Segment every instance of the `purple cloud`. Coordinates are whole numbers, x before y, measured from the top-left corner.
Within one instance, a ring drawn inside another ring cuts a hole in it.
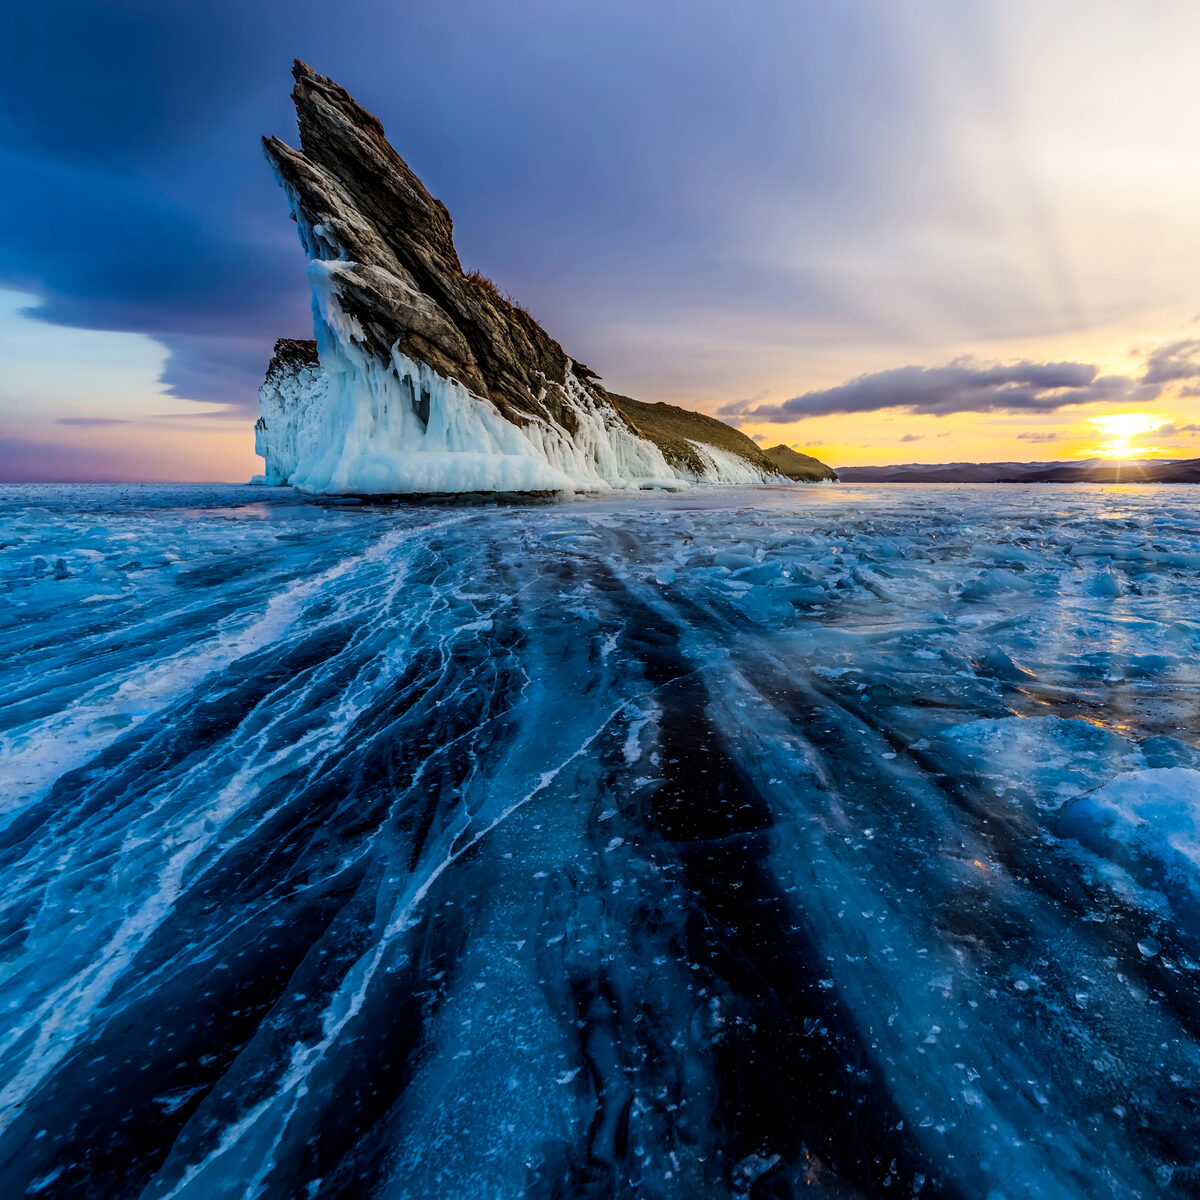
[[[1200,379],[1200,339],[1186,339],[1169,343],[1146,354],[1142,383],[1160,385],[1174,382]],[[1186,394],[1195,394],[1191,390]]]
[[[1138,402],[1153,397],[1157,389],[1122,376],[1101,375],[1096,365],[1076,362],[1036,363],[1026,361],[1004,365],[982,365],[966,358],[941,367],[907,366],[861,376],[832,388],[810,391],[774,405],[740,401],[719,409],[719,416],[779,423],[789,422],[808,417],[899,408],[930,416],[965,412],[1014,411],[1046,412],[1096,401]]]
[[[127,420],[119,418],[89,417],[67,417],[57,419],[55,423],[68,426],[91,427],[107,426],[131,423]]]

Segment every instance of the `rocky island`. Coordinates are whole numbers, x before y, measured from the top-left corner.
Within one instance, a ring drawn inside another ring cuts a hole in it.
[[[464,272],[454,246],[451,217],[389,144],[380,123],[339,86],[298,61],[294,67],[300,150],[272,137],[263,140],[266,155],[289,200],[309,262],[316,339],[280,339],[261,391],[255,444],[267,467],[258,481],[332,494],[429,494],[475,492],[543,492],[687,486],[692,483],[760,484],[835,477],[813,458],[797,473],[793,462],[782,470],[750,438],[713,417],[665,404],[646,404],[608,391],[594,372],[571,358],[531,315],[478,272]]]

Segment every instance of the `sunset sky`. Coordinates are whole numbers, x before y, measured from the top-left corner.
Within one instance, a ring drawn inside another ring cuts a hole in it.
[[[289,66],[295,55],[335,78],[381,118],[393,144],[453,214],[460,257],[520,298],[564,345],[615,390],[716,412],[766,441],[806,447],[832,465],[1121,456],[1200,457],[1200,30],[1196,0],[764,0],[751,4],[672,0],[369,2],[40,2],[9,0],[0,30],[0,479],[245,479],[262,468],[252,449],[256,394],[274,338],[310,334],[301,248],[258,145],[263,132],[294,139]]]

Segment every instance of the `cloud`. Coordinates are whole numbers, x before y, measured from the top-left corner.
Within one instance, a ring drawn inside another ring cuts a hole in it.
[[[49,158],[0,149],[0,175],[22,181],[21,188],[5,188],[0,196],[0,279],[41,297],[25,314],[54,326],[150,334],[170,351],[162,380],[171,394],[200,402],[230,401],[250,411],[275,337],[311,328],[306,289],[299,275],[300,254],[278,254],[272,241],[257,246],[239,233],[222,230],[156,195],[150,187],[76,164],[58,163]],[[70,196],[72,207],[64,212],[63,196]]]
[[[1047,296],[998,282],[1025,272],[994,268],[993,252],[964,262],[961,247],[1000,246],[1004,230],[966,216],[977,209],[1041,211],[1035,198],[979,205],[993,194],[970,156],[959,159],[962,112],[928,99],[938,93],[887,22],[863,22],[857,5],[769,4],[770,19],[749,20],[709,5],[680,23],[673,5],[558,6],[551,20],[534,4],[387,5],[346,0],[333,23],[315,0],[160,5],[14,2],[5,10],[26,15],[0,47],[0,280],[39,296],[38,316],[61,326],[146,333],[171,352],[162,379],[173,395],[251,412],[273,340],[311,330],[301,254],[283,200],[260,155],[258,134],[294,136],[287,69],[293,52],[340,80],[381,117],[396,146],[455,215],[464,262],[482,266],[550,317],[570,349],[631,382],[692,369],[681,346],[717,347],[731,396],[756,389],[760,345],[791,344],[798,330],[810,346],[903,344],[904,336],[953,333],[970,346],[986,336],[1046,333],[1070,306],[1056,284]],[[892,403],[929,413],[1058,407],[1043,379],[957,385],[936,374],[965,368],[953,363],[910,381],[909,399],[871,402],[867,379],[773,405],[761,394],[730,410],[736,417],[763,406],[764,421],[808,417],[805,400],[828,411],[866,411]],[[719,63],[733,86],[696,92],[697,64]],[[524,83],[494,51],[499,38],[524,46]],[[1106,386],[1096,377],[1064,386],[1062,403],[1081,403]],[[394,46],[412,45],[403,87],[397,86]],[[653,93],[605,84],[654,77]],[[999,162],[997,179],[1008,187],[1022,175]],[[584,60],[572,51],[584,42],[602,48]],[[819,111],[822,120],[795,121],[795,111]],[[929,304],[913,303],[913,278]]]
[[[58,418],[55,423],[70,426],[92,427],[117,425],[131,423],[127,420],[118,418],[88,417],[69,417],[65,418]]]
[[[924,435],[912,433],[907,433],[899,439],[902,442],[912,442],[924,439]]]
[[[1174,437],[1193,438],[1200,434],[1200,424],[1180,424],[1172,422],[1133,436],[1128,439],[1129,444],[1144,449],[1163,450],[1172,448],[1159,445],[1163,438],[1169,439]]]
[[[1051,442],[1059,440],[1062,435],[1055,432],[1048,432],[1030,431],[1017,434],[1018,440],[1025,440],[1033,442]]]
[[[253,420],[257,413],[257,392],[266,372],[275,337],[201,336],[171,334],[157,339],[172,352],[164,367],[162,379],[170,394],[195,401],[229,406],[228,412],[237,412]],[[306,311],[286,319],[279,315],[274,327],[278,336],[311,337],[311,315]]]
[[[817,416],[901,408],[920,414],[939,415],[966,412],[1016,411],[1045,412],[1097,401],[1135,402],[1151,398],[1157,389],[1121,376],[1104,376],[1094,364],[1070,362],[1047,363],[981,364],[965,358],[940,367],[906,366],[857,377],[842,385],[801,394],[779,404],[750,406],[743,400],[719,409],[720,416],[781,423]]]
[[[1144,369],[1142,383],[1159,385],[1200,379],[1200,339],[1186,339],[1173,342],[1145,353]],[[1196,394],[1190,390],[1187,394]]]
[[[886,204],[873,148],[911,164],[902,147],[936,156],[929,131],[919,131],[894,105],[902,79],[922,95],[921,81],[884,27],[865,27],[849,13],[773,2],[773,17],[750,29],[717,10],[679,23],[673,7],[614,0],[597,10],[561,5],[549,21],[537,5],[498,6],[483,0],[423,8],[345,0],[334,23],[319,0],[215,0],[164,5],[13,1],[16,29],[0,41],[0,283],[39,296],[38,318],[64,327],[145,332],[171,351],[163,380],[176,396],[251,410],[274,339],[312,331],[303,255],[258,143],[263,132],[295,140],[288,68],[294,53],[340,81],[381,118],[398,150],[454,215],[464,262],[483,267],[572,334],[567,346],[584,346],[611,311],[638,333],[604,349],[606,369],[638,361],[641,329],[720,329],[770,313],[780,332],[812,318],[890,330],[823,265],[811,265],[803,241],[826,244],[804,212],[837,211],[851,246]],[[732,70],[738,86],[697,97],[695,63],[712,61]],[[524,45],[527,71],[516,80],[493,48],[503,38]],[[605,87],[613,77],[645,78],[655,78],[654,117],[639,89]],[[778,266],[779,216],[799,232],[786,270]],[[394,46],[419,46],[397,86]],[[830,121],[796,122],[791,113],[829,105]],[[585,63],[572,52],[583,42],[603,48]],[[857,64],[829,74],[830,55]],[[926,221],[931,198],[921,195],[920,220]]]

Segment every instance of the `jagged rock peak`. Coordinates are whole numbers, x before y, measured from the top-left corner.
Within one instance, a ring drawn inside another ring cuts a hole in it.
[[[781,480],[774,466],[748,437],[710,417],[663,405],[647,405],[608,393],[593,371],[572,360],[536,320],[478,272],[464,272],[454,246],[452,217],[388,143],[381,123],[337,84],[298,61],[294,69],[300,150],[272,136],[263,140],[265,154],[286,191],[309,262],[308,277],[313,290],[316,361],[309,343],[281,339],[260,395],[257,449],[268,462],[264,480],[328,492],[538,491],[681,485],[697,481],[756,483]]]
[[[290,194],[310,258],[348,262],[337,278],[342,307],[362,325],[367,346],[385,360],[398,339],[403,353],[464,384],[472,392],[492,400],[509,419],[520,419],[543,388],[543,380],[562,385],[570,362],[562,347],[482,275],[464,273],[454,246],[452,218],[386,140],[381,122],[355,102],[342,87],[297,60],[293,96],[298,117],[301,152],[274,138],[263,139],[267,156]]]

